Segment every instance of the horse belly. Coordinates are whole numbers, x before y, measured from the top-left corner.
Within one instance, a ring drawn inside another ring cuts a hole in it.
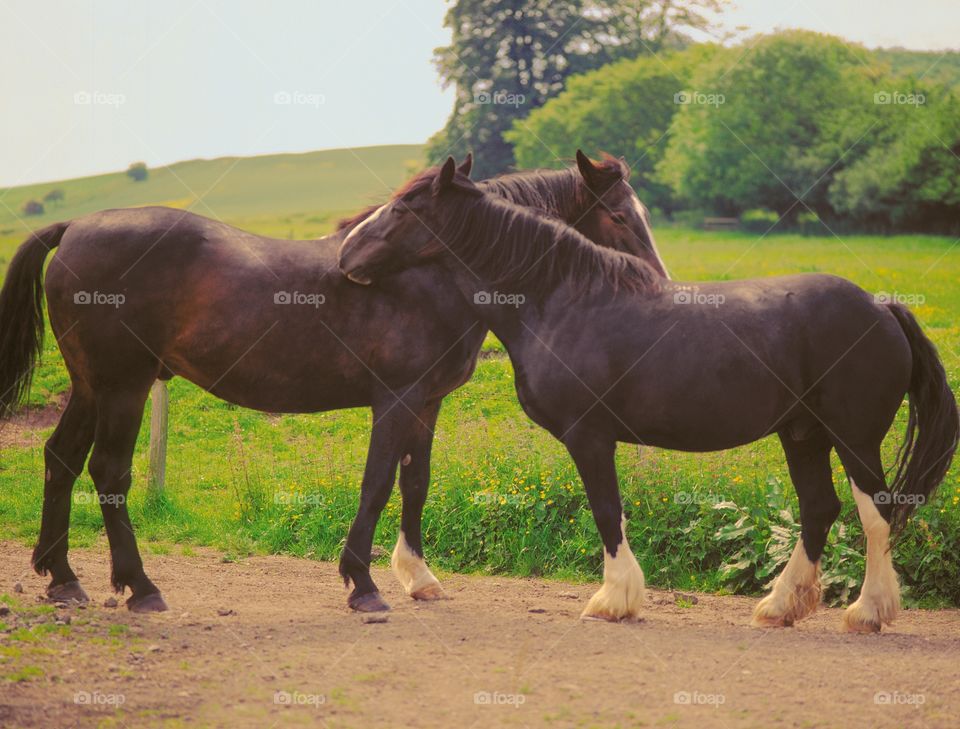
[[[634,394],[613,407],[623,427],[620,434],[624,440],[675,450],[701,452],[724,450],[756,441],[775,431],[793,414],[798,414],[792,397],[783,385],[761,378],[752,382],[748,377],[735,382],[719,382],[709,379],[682,387],[678,391],[642,392]]]

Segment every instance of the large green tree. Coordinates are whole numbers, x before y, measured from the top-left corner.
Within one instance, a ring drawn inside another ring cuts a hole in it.
[[[960,99],[946,88],[920,84],[909,79],[885,83],[885,90],[875,92],[885,103],[878,105],[878,121],[883,127],[868,151],[855,162],[838,173],[830,191],[830,201],[838,213],[867,228],[887,230],[902,229],[953,232],[960,230]]]
[[[669,146],[659,165],[661,176],[680,195],[694,205],[733,215],[754,206],[772,209],[788,221],[808,209],[828,216],[831,211],[827,192],[836,173],[867,151],[876,125],[872,90],[881,72],[865,50],[834,37],[803,31],[791,31],[749,40],[729,57],[703,67],[693,76],[686,101],[674,118]]]
[[[569,78],[565,91],[523,119],[516,120],[505,136],[513,144],[517,166],[522,168],[541,167],[559,167],[569,165],[573,149],[580,148],[595,156],[602,152],[624,157],[632,168],[631,182],[647,205],[669,212],[673,204],[672,190],[656,176],[656,168],[667,146],[668,133],[673,117],[680,106],[677,101],[696,69],[711,62],[715,55],[728,52],[716,45],[694,45],[683,51],[641,57],[614,63],[597,70]]]
[[[486,176],[508,170],[514,163],[512,147],[503,136],[517,118],[523,117],[563,89],[566,78],[623,58],[659,51],[682,43],[685,30],[709,27],[705,12],[719,10],[722,0],[453,0],[444,22],[452,31],[452,44],[435,50],[435,62],[445,85],[452,85],[456,90],[454,109],[446,126],[429,141],[428,154],[433,162],[448,154],[462,155],[471,150],[476,156],[475,175]]]

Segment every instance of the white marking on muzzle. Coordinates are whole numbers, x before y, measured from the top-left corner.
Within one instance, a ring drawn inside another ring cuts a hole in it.
[[[368,217],[354,228],[345,238],[342,245],[345,245],[349,241],[368,225],[377,219],[383,212],[389,203],[383,205],[375,211]]]
[[[635,194],[632,198],[633,204],[638,214],[643,221],[647,231],[651,250],[665,275],[669,281],[671,277],[662,259],[656,246],[653,236],[651,227],[648,222],[646,212],[640,201]]]

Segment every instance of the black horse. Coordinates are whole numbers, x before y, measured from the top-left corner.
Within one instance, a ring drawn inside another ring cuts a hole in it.
[[[87,599],[67,559],[71,490],[92,446],[89,469],[99,495],[113,562],[112,583],[119,592],[131,587],[128,608],[141,612],[166,609],[157,587],[145,576],[125,502],[131,482],[131,462],[147,394],[154,380],[182,376],[229,402],[264,411],[302,413],[361,406],[372,406],[373,427],[357,516],[347,539],[339,569],[345,580],[355,585],[348,604],[359,610],[387,609],[368,571],[375,524],[392,488],[401,459],[402,525],[392,566],[413,598],[430,599],[441,595],[440,585],[422,559],[420,522],[428,484],[433,432],[442,398],[470,378],[486,330],[437,266],[401,274],[370,292],[345,281],[337,272],[336,251],[343,237],[373,211],[346,222],[337,234],[319,240],[293,241],[260,237],[184,211],[160,207],[101,212],[39,230],[13,256],[0,296],[0,416],[8,416],[24,398],[42,341],[44,288],[51,324],[72,382],[71,398],[45,449],[45,485],[41,529],[31,562],[39,573],[52,575],[47,594],[56,599]],[[483,183],[484,188],[572,223],[582,231],[661,267],[645,212],[626,181],[628,169],[617,159],[595,164],[578,154],[579,170],[522,173]],[[444,289],[454,305],[437,309],[433,297]],[[43,281],[44,261],[51,250],[58,247]]]
[[[351,279],[377,281],[386,273],[439,261],[460,294],[458,300],[444,298],[447,290],[434,293],[438,309],[466,304],[505,344],[514,367],[517,394],[525,413],[566,445],[579,470],[605,549],[604,584],[584,609],[584,616],[616,620],[638,616],[644,591],[644,576],[627,543],[614,460],[618,440],[686,451],[725,450],[775,433],[780,437],[800,503],[802,533],[789,563],[754,613],[755,625],[788,625],[812,612],[820,602],[819,563],[828,530],[841,509],[830,475],[830,450],[835,448],[849,477],[867,539],[867,570],[859,599],[844,614],[849,630],[874,631],[894,619],[900,601],[888,542],[915,506],[931,496],[949,468],[960,428],[956,404],[935,349],[909,310],[898,304],[880,304],[853,283],[830,275],[804,275],[690,285],[664,280],[639,259],[596,246],[573,229],[496,198],[457,173],[452,158],[443,167],[419,175],[372,221],[345,237],[340,254],[340,268]],[[879,447],[907,393],[911,396],[907,435],[889,488],[885,480]],[[521,306],[474,303],[475,291],[493,286],[526,297]]]

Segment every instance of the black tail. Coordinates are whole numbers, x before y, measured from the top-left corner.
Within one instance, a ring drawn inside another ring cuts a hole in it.
[[[893,303],[887,305],[897,319],[911,347],[913,362],[911,381],[909,387],[909,413],[906,436],[895,465],[895,475],[890,486],[890,492],[918,498],[895,498],[890,520],[892,533],[897,533],[903,526],[916,505],[927,502],[947,473],[960,438],[960,419],[955,398],[948,384],[945,371],[935,347],[923,332],[913,314],[904,305]]]
[[[33,233],[31,237],[20,246],[9,265],[0,294],[0,421],[12,415],[25,398],[29,390],[35,362],[42,349],[44,330],[43,307],[43,266],[48,253],[59,244],[69,223],[56,223]]]

